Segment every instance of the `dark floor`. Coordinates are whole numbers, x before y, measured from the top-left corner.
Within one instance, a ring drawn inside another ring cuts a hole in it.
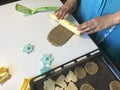
[[[67,1],[65,0],[60,0],[64,3]]]
[[[116,63],[116,65],[120,72],[120,61],[119,59]]]
[[[2,5],[10,3],[17,1],[20,1],[18,0],[0,0],[0,5]]]

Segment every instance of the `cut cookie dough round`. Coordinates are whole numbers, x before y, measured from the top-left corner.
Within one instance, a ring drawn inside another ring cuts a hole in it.
[[[75,75],[78,79],[84,79],[85,78],[87,74],[84,68],[82,67],[76,67],[74,71]]]
[[[91,84],[86,83],[84,84],[82,84],[80,88],[80,90],[96,90],[92,87],[94,86],[89,85]]]
[[[87,62],[85,65],[85,70],[86,70],[88,74],[93,75],[97,73],[99,69],[98,65],[94,62]]]
[[[114,80],[110,82],[109,86],[110,90],[120,90],[120,82],[116,80]]]

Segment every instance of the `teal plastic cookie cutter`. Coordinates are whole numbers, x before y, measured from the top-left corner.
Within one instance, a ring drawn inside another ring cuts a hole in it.
[[[49,11],[53,11],[58,10],[59,7],[55,6],[53,6],[41,7],[33,9],[31,9],[22,5],[18,4],[17,3],[15,7],[16,9],[16,10],[25,14],[33,15],[34,14],[38,12]]]
[[[50,66],[52,61],[53,61],[53,58],[51,54],[44,54],[42,58],[41,59],[43,65],[45,66],[46,65]]]
[[[42,74],[50,70],[51,70],[51,68],[47,66],[45,66],[41,69],[40,70],[41,74]]]
[[[34,46],[30,44],[28,44],[23,47],[23,52],[24,52],[28,54],[32,53],[34,50]]]

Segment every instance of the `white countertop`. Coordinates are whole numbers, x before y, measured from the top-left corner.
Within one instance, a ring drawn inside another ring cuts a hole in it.
[[[42,63],[40,60],[43,54],[51,53],[54,58],[54,62],[53,60],[51,67],[53,68],[66,62],[73,59],[83,55],[87,53],[97,49],[98,48],[90,38],[86,35],[78,36],[74,35],[67,43],[60,47],[56,47],[52,45],[48,42],[47,37],[51,29],[58,25],[59,24],[52,19],[51,19],[49,15],[50,12],[40,12],[34,15],[28,16],[25,15],[15,10],[15,7],[16,3],[21,4],[30,8],[35,8],[45,6],[60,6],[63,4],[58,0],[22,0],[24,1],[20,1],[5,5],[0,6],[0,12],[1,10],[0,17],[0,67],[4,66],[5,67],[9,68],[10,72],[12,76],[8,81],[1,85],[0,86],[0,90],[19,90],[21,85],[24,78],[29,77],[33,77],[40,74],[40,70],[42,67]],[[29,43],[35,46],[35,51],[29,54],[23,53],[23,46],[27,44]]]

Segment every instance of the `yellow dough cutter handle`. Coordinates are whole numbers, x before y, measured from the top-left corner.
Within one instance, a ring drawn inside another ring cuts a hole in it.
[[[66,19],[62,19],[58,20],[55,14],[56,13],[50,13],[51,18],[55,20],[60,24],[75,34],[79,36],[81,34],[80,31],[77,30],[77,25],[73,23]]]

